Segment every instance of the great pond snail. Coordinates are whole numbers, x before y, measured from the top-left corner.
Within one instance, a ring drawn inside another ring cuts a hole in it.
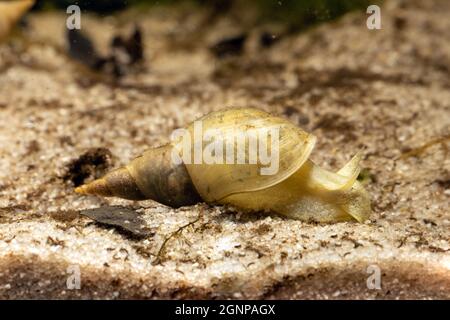
[[[228,108],[208,114],[190,124],[187,128],[172,135],[172,143],[148,150],[125,166],[109,173],[103,177],[75,189],[77,193],[103,196],[108,197],[113,196],[133,200],[151,199],[172,207],[190,205],[203,201],[212,204],[228,204],[245,211],[271,211],[290,218],[310,221],[331,222],[354,220],[361,222],[367,219],[371,211],[369,195],[357,180],[361,155],[357,153],[337,174],[321,168],[309,159],[317,137],[307,133],[288,121],[254,108]]]
[[[14,26],[20,19],[33,5],[35,1],[33,0],[18,0],[14,1],[0,1],[0,41],[4,40],[9,34]]]

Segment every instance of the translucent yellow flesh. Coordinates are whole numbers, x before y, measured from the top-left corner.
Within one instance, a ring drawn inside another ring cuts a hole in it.
[[[363,187],[356,179],[359,172],[359,164],[360,156],[356,155],[348,164],[336,174],[320,168],[309,160],[297,171],[287,179],[267,189],[257,191],[232,194],[220,200],[220,204],[230,204],[245,210],[256,211],[269,210],[294,219],[323,222],[333,222],[351,220],[364,221],[370,213],[370,199]]]

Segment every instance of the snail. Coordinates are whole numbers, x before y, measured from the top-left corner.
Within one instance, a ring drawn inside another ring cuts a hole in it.
[[[362,184],[357,181],[360,168],[361,153],[357,153],[337,174],[321,168],[309,159],[317,138],[286,120],[254,108],[227,108],[207,114],[184,129],[176,130],[172,136],[172,141],[166,145],[148,150],[125,166],[110,172],[103,177],[74,189],[78,193],[109,197],[113,196],[133,200],[150,199],[172,207],[191,205],[203,201],[211,204],[230,205],[247,212],[262,211],[274,212],[290,218],[308,221],[331,222],[354,220],[361,222],[367,219],[371,211],[369,196]]]
[[[19,20],[34,4],[35,0],[18,0],[14,1],[4,1],[0,2],[0,41],[4,40],[9,34],[14,26]]]

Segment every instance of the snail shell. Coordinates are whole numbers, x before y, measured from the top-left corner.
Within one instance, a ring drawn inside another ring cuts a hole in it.
[[[226,147],[230,136],[236,130],[240,132],[249,132],[256,129],[279,128],[276,148],[278,156],[278,170],[273,174],[261,174],[261,170],[268,167],[259,160],[253,163],[237,163],[235,154],[229,162],[208,164],[204,162],[184,161],[177,163],[173,161],[173,153],[178,154],[182,160],[195,158],[195,147],[185,150],[179,139],[159,148],[150,149],[127,165],[108,174],[104,177],[76,189],[77,193],[105,196],[114,196],[134,200],[151,199],[173,207],[189,205],[202,201],[212,204],[229,204],[246,211],[272,211],[294,219],[328,222],[351,220],[364,221],[370,213],[370,200],[368,194],[356,179],[360,171],[359,163],[361,158],[359,153],[350,160],[342,169],[335,173],[322,169],[309,159],[317,138],[288,121],[253,108],[230,108],[208,114],[188,126],[185,130],[192,136],[198,133],[195,123],[201,122],[203,132],[213,128],[219,133],[208,140],[202,140],[202,151],[213,142]],[[245,155],[249,154],[250,142],[245,144]],[[236,147],[236,143],[233,139],[232,147]]]
[[[16,22],[32,7],[35,1],[33,0],[19,0],[15,1],[0,2],[0,42],[8,36]]]

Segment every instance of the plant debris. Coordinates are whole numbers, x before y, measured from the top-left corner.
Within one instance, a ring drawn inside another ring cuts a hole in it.
[[[266,31],[262,33],[260,37],[260,45],[265,48],[267,48],[271,47],[277,42],[281,39],[281,35],[274,34]]]
[[[83,64],[89,68],[97,71],[101,69],[105,62],[105,59],[101,57],[95,48],[93,43],[90,38],[79,30],[75,29],[68,29],[67,33],[68,51],[68,55],[75,60]]]
[[[132,34],[127,38],[120,35],[115,35],[111,41],[110,46],[110,52],[105,56],[101,56],[97,51],[93,42],[89,36],[76,29],[67,31],[68,55],[75,60],[79,62],[93,71],[109,74],[116,78],[123,77],[130,67],[142,61],[144,57],[143,40],[141,28],[137,24]]]
[[[74,220],[79,217],[79,212],[75,210],[68,210],[66,211],[60,211],[50,212],[50,216],[54,219],[59,222],[70,222]]]
[[[153,265],[157,265],[161,263],[163,259],[165,252],[167,244],[171,239],[181,234],[183,230],[191,226],[197,222],[201,219],[201,213],[196,219],[182,226],[165,238],[158,252],[154,261],[153,260]]]
[[[411,149],[406,151],[402,154],[400,158],[402,159],[411,157],[415,157],[419,156],[425,152],[426,150],[435,145],[442,144],[447,150],[446,142],[447,144],[450,140],[450,135],[445,135],[447,136],[440,137],[432,140],[417,148]]]
[[[124,232],[128,235],[139,238],[144,238],[152,235],[153,234],[147,227],[145,222],[135,210],[119,206],[105,206],[99,208],[84,210],[80,211],[80,214],[88,217],[93,220],[98,224],[113,227],[120,231]]]
[[[357,178],[358,181],[365,185],[370,184],[368,183],[376,182],[376,176],[367,168],[363,168],[360,172]]]
[[[87,151],[80,156],[76,159],[72,160],[67,166],[67,170],[63,177],[63,180],[72,182],[75,187],[79,186],[83,184],[89,179],[98,178],[104,174],[107,169],[111,166],[112,158],[112,154],[108,149],[104,148],[92,148]]]
[[[116,58],[117,61],[128,65],[132,65],[139,62],[143,60],[144,56],[144,52],[142,36],[142,31],[140,27],[136,25],[132,34],[128,38],[118,35],[114,37],[111,43],[111,48],[116,51],[113,54]]]
[[[247,38],[247,34],[241,34],[236,36],[224,39],[215,44],[211,49],[211,50],[216,57],[221,59],[227,57],[241,55],[244,50],[244,45]]]

